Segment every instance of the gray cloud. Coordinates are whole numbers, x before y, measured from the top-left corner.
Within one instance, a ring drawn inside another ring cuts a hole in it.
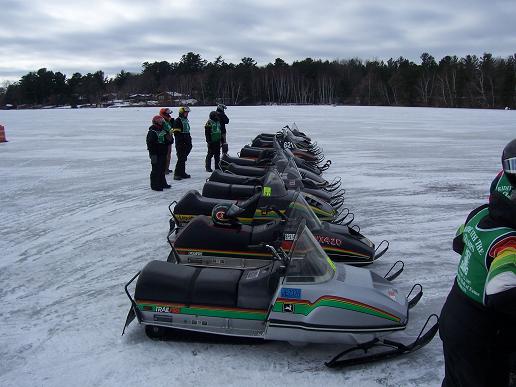
[[[516,14],[516,3],[511,0],[495,0],[488,3],[482,0],[426,1],[397,0],[388,2],[381,0],[343,1],[331,0],[319,3],[305,0],[220,1],[208,3],[197,0],[186,2],[163,0],[148,2],[132,0],[103,2],[98,0],[78,0],[69,3],[63,0],[34,0],[30,2],[0,0],[0,80],[17,79],[24,74],[42,67],[67,73],[103,70],[108,74],[114,74],[123,69],[127,71],[140,71],[142,62],[159,60],[178,61],[183,53],[194,51],[210,61],[220,55],[227,61],[238,63],[243,56],[253,57],[260,65],[272,62],[278,57],[290,62],[308,57],[326,59],[345,59],[355,57],[366,59],[387,59],[400,56],[417,61],[422,52],[428,52],[438,59],[445,55],[458,55],[490,53],[496,56],[508,56],[516,51],[516,33],[513,24]]]

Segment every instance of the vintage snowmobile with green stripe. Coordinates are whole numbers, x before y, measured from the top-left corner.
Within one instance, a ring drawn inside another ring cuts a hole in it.
[[[166,337],[169,330],[187,335],[191,332],[218,335],[284,341],[295,343],[327,343],[352,345],[326,364],[332,366],[361,363],[411,352],[427,344],[436,333],[438,324],[436,315],[430,316],[418,336],[407,336],[404,331],[409,321],[409,311],[422,297],[422,287],[416,284],[406,297],[389,281],[400,272],[386,279],[371,271],[346,265],[335,265],[324,252],[310,231],[302,222],[295,234],[289,252],[268,246],[275,259],[260,267],[236,269],[192,266],[160,261],[151,261],[127,283],[125,289],[131,304],[123,332],[135,318],[145,326],[147,335],[153,338]],[[128,288],[137,277],[133,297]],[[436,321],[426,328],[432,318]],[[365,352],[355,356],[356,350]]]

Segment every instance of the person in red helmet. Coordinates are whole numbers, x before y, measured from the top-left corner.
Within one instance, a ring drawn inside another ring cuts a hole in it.
[[[171,155],[172,146],[174,142],[173,131],[172,132],[173,119],[171,115],[173,111],[169,108],[160,108],[159,115],[164,118],[165,122],[164,121],[165,130],[169,131],[170,135],[168,137],[169,143],[167,153],[167,159],[165,169],[165,174],[168,174],[172,172],[170,169]]]
[[[153,117],[152,124],[149,128],[146,139],[147,147],[151,162],[150,185],[152,190],[159,191],[163,191],[164,188],[168,188],[172,187],[167,183],[165,176],[166,161],[168,148],[170,141],[166,136],[170,136],[170,132],[166,130],[165,120],[162,116],[158,115]]]

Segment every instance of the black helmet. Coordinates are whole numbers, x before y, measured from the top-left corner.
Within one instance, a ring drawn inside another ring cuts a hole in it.
[[[214,121],[218,121],[219,119],[218,113],[215,111],[211,111],[209,115],[209,118]]]
[[[501,160],[502,164],[503,170],[509,180],[513,186],[516,186],[516,138],[506,145],[503,151]]]

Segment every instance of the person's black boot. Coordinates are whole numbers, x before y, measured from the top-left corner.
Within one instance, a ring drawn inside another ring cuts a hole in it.
[[[213,172],[213,171],[210,166],[207,166],[206,169],[207,172]]]
[[[167,184],[166,184],[162,187],[165,189],[170,189],[171,187],[171,185]]]
[[[181,177],[184,179],[191,178],[191,175],[186,173],[184,173]]]
[[[176,180],[182,180],[182,177],[177,175],[174,175],[173,179]]]
[[[157,191],[163,191],[163,188],[153,187],[151,187],[152,190]]]

